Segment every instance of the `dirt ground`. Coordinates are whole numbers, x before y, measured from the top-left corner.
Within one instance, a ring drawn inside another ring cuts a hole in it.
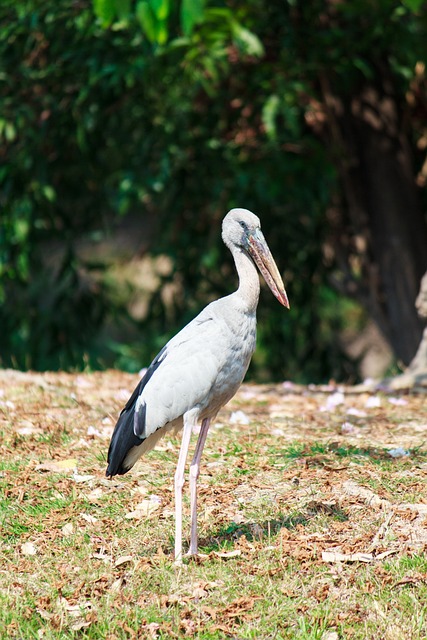
[[[316,567],[373,564],[376,578],[396,590],[400,584],[426,584],[426,572],[412,570],[403,574],[384,573],[382,560],[423,555],[427,548],[427,390],[388,393],[373,389],[335,385],[303,387],[289,382],[273,385],[244,384],[234,399],[221,411],[208,436],[200,481],[200,512],[201,562],[217,561],[224,553],[240,562],[273,547],[281,556],[298,563],[303,571],[314,572]],[[118,568],[138,556],[138,566],[155,562],[155,558],[173,559],[173,475],[180,443],[179,438],[161,441],[158,448],[124,477],[105,479],[107,447],[118,414],[137,383],[138,376],[112,371],[81,374],[0,371],[0,479],[4,508],[0,516],[3,564],[0,579],[0,595],[10,593],[10,575],[19,576],[14,588],[24,600],[28,591],[27,577],[31,571],[48,571],[48,561],[68,539],[72,553],[82,553],[78,562],[109,562],[110,569],[97,578],[97,591],[114,592],[119,603],[125,580],[117,575]],[[35,598],[34,609],[40,612],[39,637],[66,637],[70,629],[95,628],[93,637],[122,637],[97,631],[94,611],[73,619],[70,608],[58,619],[58,602],[41,592]],[[154,617],[146,636],[129,633],[128,637],[178,637],[200,633],[200,620],[190,632]],[[69,593],[65,598],[69,607],[80,605],[77,578],[70,578]],[[318,589],[333,595],[338,588],[316,582],[312,598],[325,599]],[[21,623],[10,615],[7,622],[11,638]],[[227,637],[227,633],[205,623],[212,634],[200,637]],[[296,598],[296,585],[290,580],[285,590],[288,598]],[[45,504],[44,499],[63,501],[59,509]],[[71,544],[79,535],[85,536],[85,547]],[[396,635],[386,637],[406,637],[403,620]],[[164,600],[151,606],[170,607],[167,593]],[[115,532],[120,518],[123,536],[120,540]],[[342,597],[353,587],[349,584],[339,592]],[[287,634],[278,637],[323,637]],[[64,635],[48,635],[47,627]],[[230,633],[237,633],[235,617]],[[43,559],[45,566],[32,564]]]

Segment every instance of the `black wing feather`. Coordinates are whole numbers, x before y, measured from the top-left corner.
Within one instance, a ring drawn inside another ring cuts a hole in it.
[[[130,469],[124,467],[124,461],[128,453],[133,447],[141,445],[145,438],[141,438],[135,435],[134,427],[135,417],[137,415],[138,422],[142,420],[145,424],[145,410],[141,411],[135,414],[135,406],[138,398],[146,385],[152,376],[166,356],[166,347],[164,347],[155,358],[138,384],[125,406],[121,412],[113,432],[108,451],[108,466],[106,472],[107,477],[124,474]],[[140,432],[144,432],[144,424]]]

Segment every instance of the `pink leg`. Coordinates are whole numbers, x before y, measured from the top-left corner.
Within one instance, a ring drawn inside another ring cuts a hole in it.
[[[176,469],[174,481],[175,497],[175,562],[181,564],[182,562],[182,493],[184,482],[184,476],[185,466],[191,435],[192,433],[193,421],[184,415],[184,423],[182,441],[178,462]]]
[[[197,482],[200,472],[200,462],[210,424],[210,419],[203,419],[194,455],[190,467],[190,484],[191,506],[191,527],[190,547],[187,555],[192,555],[197,554],[198,550],[197,531]]]

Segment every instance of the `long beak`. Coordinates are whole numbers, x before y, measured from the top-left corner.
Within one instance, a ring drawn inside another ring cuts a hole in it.
[[[258,228],[255,233],[249,236],[249,243],[248,250],[250,255],[255,262],[272,292],[282,305],[289,309],[290,306],[282,279],[276,264],[264,237],[261,231]]]

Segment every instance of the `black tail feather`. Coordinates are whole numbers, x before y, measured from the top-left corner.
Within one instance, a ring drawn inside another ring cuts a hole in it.
[[[113,433],[110,444],[108,454],[108,465],[106,473],[108,477],[125,474],[132,467],[124,467],[124,462],[128,453],[133,447],[141,445],[144,442],[146,409],[145,403],[141,406],[138,415],[137,428],[141,437],[136,436],[134,428],[135,413],[135,409],[138,398],[148,382],[165,358],[167,353],[167,349],[165,346],[155,358],[138,384],[121,413]]]
[[[134,434],[134,405],[127,409],[125,408],[122,412],[115,427],[111,440],[108,453],[108,466],[105,474],[109,477],[117,475],[122,475],[129,471],[130,467],[124,467],[124,461],[129,451],[134,447],[142,444],[143,440]]]

